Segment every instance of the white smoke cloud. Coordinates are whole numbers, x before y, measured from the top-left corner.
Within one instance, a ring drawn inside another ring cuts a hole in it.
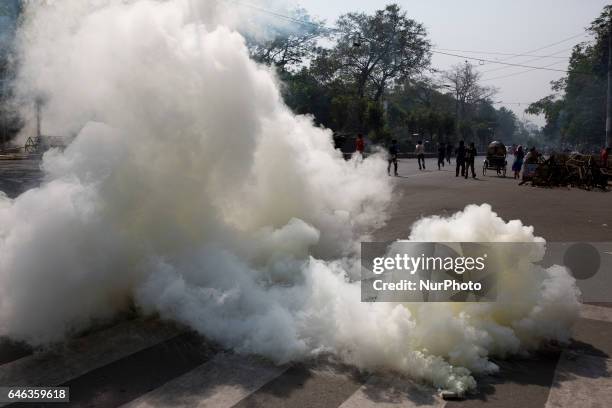
[[[451,390],[464,391],[476,385],[469,372],[491,372],[497,368],[488,358],[521,352],[547,339],[565,340],[578,306],[572,278],[561,268],[546,270],[534,266],[538,253],[517,258],[518,267],[503,272],[512,289],[495,304],[426,304],[360,303],[359,283],[348,279],[359,275],[358,241],[386,221],[392,190],[383,158],[374,155],[361,163],[347,162],[333,149],[330,131],[315,127],[309,117],[294,116],[282,102],[273,72],[250,61],[243,38],[188,0],[83,1],[68,0],[31,5],[21,34],[20,96],[45,95],[45,124],[59,135],[82,129],[65,152],[51,151],[44,156],[45,184],[14,199],[0,198],[0,333],[37,344],[58,340],[96,320],[110,317],[134,300],[141,311],[186,323],[211,338],[244,353],[259,353],[281,363],[327,352],[367,370],[397,370]],[[427,217],[412,226],[411,241],[477,241],[544,242],[518,221],[504,222],[487,206],[471,206],[450,218]],[[206,25],[193,16],[203,14]]]

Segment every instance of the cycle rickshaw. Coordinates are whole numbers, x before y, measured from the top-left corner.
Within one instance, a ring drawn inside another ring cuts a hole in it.
[[[506,161],[507,151],[505,146],[502,142],[494,141],[490,143],[487,149],[487,155],[484,161],[483,166],[482,175],[486,175],[487,170],[495,170],[497,175],[500,176],[505,177],[506,175],[507,159]]]

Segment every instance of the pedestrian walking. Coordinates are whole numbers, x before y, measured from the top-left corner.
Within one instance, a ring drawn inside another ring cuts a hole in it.
[[[477,151],[473,142],[471,142],[469,146],[466,150],[465,157],[465,161],[466,165],[465,170],[465,179],[469,178],[468,177],[468,174],[471,168],[472,177],[476,179],[475,166],[475,160],[477,153]]]
[[[442,169],[440,168],[445,166],[445,162],[446,148],[445,144],[441,142],[438,147],[438,169],[440,170]]]
[[[394,175],[398,177],[398,161],[397,161],[399,150],[397,142],[397,140],[393,139],[390,146],[388,150],[388,168],[387,168],[389,177],[391,174],[391,166],[393,163],[394,167]]]
[[[424,156],[425,151],[423,143],[419,140],[417,143],[415,150],[419,166],[419,170],[425,170],[425,154]]]
[[[456,158],[456,177],[458,177],[461,170],[461,172],[462,177],[465,173],[465,158],[466,152],[465,145],[463,140],[461,140],[455,152]]]
[[[512,170],[514,173],[514,179],[518,179],[520,174],[521,169],[522,167],[525,154],[522,145],[519,145],[516,149],[514,155],[514,161],[512,166]]]
[[[452,143],[447,143],[446,146],[446,160],[449,165],[451,164],[451,160],[452,152],[453,148]]]

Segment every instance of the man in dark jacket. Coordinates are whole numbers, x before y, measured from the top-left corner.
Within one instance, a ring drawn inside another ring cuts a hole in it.
[[[466,156],[465,161],[466,165],[465,172],[465,176],[466,180],[468,178],[468,174],[471,168],[472,177],[476,179],[475,167],[474,169],[475,163],[475,159],[477,152],[477,151],[473,142],[471,142],[469,146],[466,150]]]
[[[438,147],[438,169],[441,170],[441,167],[444,167],[445,163],[446,148],[445,144],[441,142]]]
[[[388,175],[391,175],[390,170],[391,172],[391,166],[393,163],[394,167],[394,175],[398,177],[398,163],[397,159],[398,159],[399,148],[397,142],[398,141],[394,139],[392,141],[388,151]]]
[[[461,171],[461,175],[464,176],[465,172],[465,159],[466,151],[465,147],[464,142],[465,141],[461,140],[455,152],[456,154],[456,177],[460,176],[459,175],[460,169]]]

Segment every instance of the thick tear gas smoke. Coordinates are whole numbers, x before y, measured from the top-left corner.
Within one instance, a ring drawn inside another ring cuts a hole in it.
[[[532,264],[541,254],[523,256],[520,267],[503,271],[512,289],[493,304],[431,304],[361,303],[358,276],[358,242],[385,221],[392,190],[382,157],[372,156],[361,163],[347,162],[333,149],[330,131],[313,126],[311,118],[293,115],[282,102],[274,73],[250,60],[242,36],[208,16],[203,24],[194,18],[194,6],[188,1],[66,1],[29,6],[20,35],[21,70],[18,85],[20,96],[45,95],[45,128],[57,135],[81,130],[64,152],[51,151],[44,155],[45,183],[13,200],[0,197],[0,333],[37,344],[58,340],[98,319],[108,318],[134,301],[140,310],[184,323],[223,345],[245,353],[259,353],[279,363],[325,353],[365,369],[399,371],[447,389],[463,391],[476,385],[470,373],[492,372],[497,367],[487,358],[523,352],[548,339],[565,340],[578,307],[573,279],[561,268],[543,269]],[[409,239],[419,241],[543,241],[519,221],[503,222],[488,205],[471,206],[449,218],[428,217],[414,224]]]

